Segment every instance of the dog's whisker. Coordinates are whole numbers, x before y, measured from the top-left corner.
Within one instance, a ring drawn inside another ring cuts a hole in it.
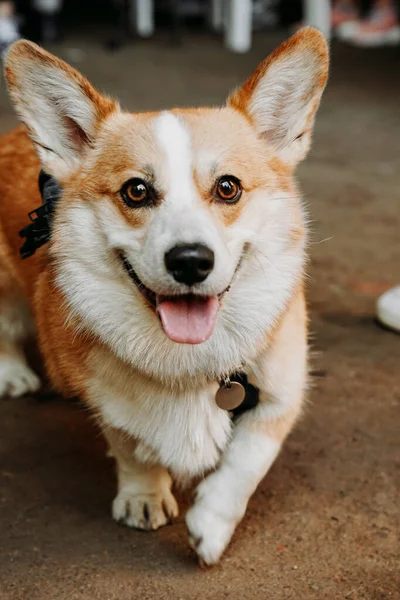
[[[330,236],[330,237],[325,238],[321,240],[316,241],[312,241],[311,240],[310,245],[317,245],[330,241],[334,239],[334,236]]]

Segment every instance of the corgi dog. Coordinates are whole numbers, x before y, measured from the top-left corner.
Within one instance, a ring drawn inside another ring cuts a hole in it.
[[[189,542],[204,565],[218,562],[244,514],[249,499],[272,464],[302,410],[307,383],[307,319],[304,291],[307,239],[304,212],[294,177],[295,168],[308,152],[314,120],[328,76],[328,47],[322,35],[313,28],[304,28],[274,51],[222,107],[172,110],[134,114],[123,112],[116,101],[100,94],[74,69],[34,44],[23,40],[12,44],[5,58],[5,72],[10,96],[23,125],[0,139],[0,277],[1,311],[0,394],[18,396],[39,389],[39,379],[27,364],[21,347],[25,337],[35,330],[49,380],[62,395],[80,397],[95,415],[117,464],[118,491],[112,505],[113,518],[131,527],[154,531],[179,515],[171,484],[199,481],[194,501],[186,516]],[[57,182],[61,191],[52,216],[50,240],[29,258],[21,261],[19,232],[27,223],[28,213],[42,204],[37,181],[41,168]],[[229,379],[240,372],[257,395],[257,404],[235,417],[218,402],[219,392],[246,394],[246,386]]]

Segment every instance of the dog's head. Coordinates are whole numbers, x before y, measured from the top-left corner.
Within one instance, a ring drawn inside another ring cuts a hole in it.
[[[79,316],[79,321],[108,344],[123,358],[147,373],[160,377],[203,374],[212,376],[227,372],[251,358],[276,322],[302,278],[305,236],[302,209],[293,179],[294,168],[308,151],[314,119],[327,78],[328,56],[325,40],[315,29],[307,28],[296,34],[264,61],[244,85],[232,94],[223,108],[174,110],[157,113],[131,114],[122,111],[117,103],[99,94],[78,72],[30,42],[22,41],[13,44],[6,58],[6,74],[12,100],[37,149],[45,170],[57,178],[65,189],[56,214],[51,250],[57,261],[57,279],[73,312]]]

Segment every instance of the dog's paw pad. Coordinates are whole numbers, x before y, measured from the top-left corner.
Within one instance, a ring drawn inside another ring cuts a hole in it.
[[[39,377],[23,362],[10,357],[0,357],[0,396],[19,397],[25,395],[24,394],[36,392],[40,387],[41,383]]]
[[[167,524],[172,523],[179,513],[178,506],[174,497],[169,490],[152,494],[134,494],[130,492],[122,490],[114,500],[112,508],[113,518],[118,522],[131,527],[144,530],[155,530]]]

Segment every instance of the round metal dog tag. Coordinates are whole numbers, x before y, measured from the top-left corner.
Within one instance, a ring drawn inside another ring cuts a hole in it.
[[[241,383],[233,381],[228,385],[224,385],[219,388],[217,392],[215,397],[217,405],[222,409],[229,411],[233,410],[242,404],[246,394],[245,389]]]

